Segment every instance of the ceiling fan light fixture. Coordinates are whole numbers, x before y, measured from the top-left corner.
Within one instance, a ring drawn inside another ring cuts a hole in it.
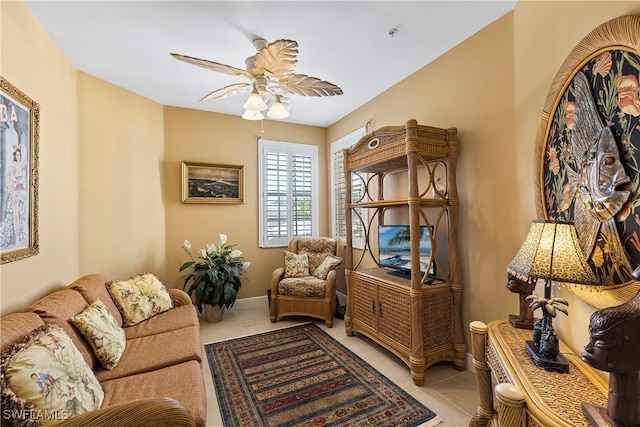
[[[269,108],[262,98],[262,97],[258,92],[255,87],[246,102],[243,106],[246,110],[261,111]]]
[[[255,110],[251,110],[248,109],[242,114],[242,118],[248,120],[255,121],[264,119],[264,118],[263,114],[259,111]]]
[[[284,105],[281,101],[281,97],[278,95],[276,95],[275,101],[269,110],[267,114],[270,118],[278,119],[282,119],[288,117],[290,113],[286,109]]]

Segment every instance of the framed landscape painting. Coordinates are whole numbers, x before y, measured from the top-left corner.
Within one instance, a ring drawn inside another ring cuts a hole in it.
[[[243,192],[244,166],[239,166],[208,164],[187,162],[182,161],[182,203],[243,203]]]
[[[39,251],[38,234],[38,148],[39,126],[39,105],[0,75],[0,265],[9,262],[36,255]]]

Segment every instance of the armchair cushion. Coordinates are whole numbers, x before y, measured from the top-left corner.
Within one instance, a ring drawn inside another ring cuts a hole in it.
[[[296,252],[299,254],[307,254],[309,259],[309,274],[313,275],[316,269],[325,259],[329,255],[336,255],[336,240],[328,237],[314,237],[310,238],[301,238],[297,240],[297,248]]]
[[[317,278],[322,280],[326,280],[327,275],[330,271],[342,263],[342,258],[334,255],[328,255],[316,269],[313,275]]]
[[[285,273],[284,277],[289,278],[304,277],[309,275],[309,259],[307,254],[303,254],[299,255],[288,251],[284,251],[284,255]]]
[[[313,276],[305,276],[301,277],[285,278],[278,283],[278,294],[283,295],[311,297],[324,297],[326,292],[326,281],[317,278]]]

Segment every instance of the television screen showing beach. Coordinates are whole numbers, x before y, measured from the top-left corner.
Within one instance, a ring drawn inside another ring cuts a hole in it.
[[[380,265],[392,268],[401,269],[411,269],[411,255],[409,233],[409,226],[402,226],[386,225],[384,226],[379,226],[379,261]],[[425,272],[431,257],[431,243],[428,231],[424,225],[421,227],[420,256],[421,271]]]

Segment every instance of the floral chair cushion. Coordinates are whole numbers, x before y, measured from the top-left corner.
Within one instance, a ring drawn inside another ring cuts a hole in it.
[[[56,324],[47,324],[36,329],[21,341],[3,350],[0,366],[0,384],[2,391],[1,398],[3,410],[9,410],[14,416],[14,425],[49,425],[100,408],[104,397],[104,393],[92,370],[67,334]]]
[[[106,284],[108,290],[123,318],[123,326],[131,326],[139,323],[149,318],[172,308],[172,303],[169,292],[154,274],[146,273],[147,274],[137,275],[125,281],[112,281]]]
[[[326,281],[317,278],[313,276],[301,277],[285,278],[278,283],[278,294],[283,295],[313,297],[325,297]]]
[[[307,254],[296,254],[288,251],[284,251],[284,258],[285,272],[284,277],[289,278],[302,277],[309,276],[309,259]]]
[[[96,299],[90,306],[81,313],[69,319],[83,335],[90,344],[95,355],[105,369],[112,370],[118,363],[125,349],[126,342],[124,330],[118,325],[115,319],[106,306],[101,300]]]
[[[336,240],[328,237],[314,237],[310,238],[302,238],[297,241],[297,254],[307,254],[309,258],[309,274],[313,275],[316,269],[325,259],[329,255],[336,255]]]
[[[334,255],[328,255],[316,269],[313,275],[319,279],[326,280],[328,273],[333,269],[342,263],[342,258]]]

